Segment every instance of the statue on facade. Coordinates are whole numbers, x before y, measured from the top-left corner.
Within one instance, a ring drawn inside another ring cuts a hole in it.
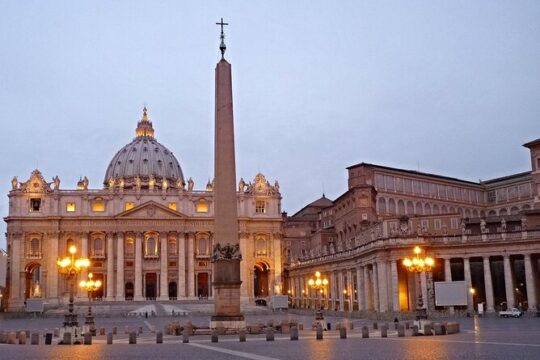
[[[277,180],[275,180],[274,187],[275,190],[278,194],[280,191],[280,186]]]
[[[125,182],[123,177],[122,177],[118,179],[118,184],[119,188],[123,189],[125,185]]]
[[[167,190],[168,186],[168,183],[166,178],[163,178],[162,181],[162,190]]]
[[[522,216],[521,221],[521,229],[522,231],[526,231],[527,229],[527,218],[526,216]]]
[[[193,191],[194,186],[194,182],[192,178],[190,177],[188,181],[188,191]]]
[[[239,192],[242,193],[245,191],[245,186],[246,186],[245,182],[243,178],[241,178],[239,182],[238,189]]]
[[[485,219],[481,219],[480,226],[480,230],[482,234],[488,233],[487,232],[486,222]]]
[[[114,188],[115,184],[115,180],[112,176],[108,181],[109,189],[112,190]]]
[[[461,231],[462,235],[466,235],[466,225],[464,220],[462,218],[461,223]]]
[[[140,190],[142,185],[141,178],[138,176],[137,175],[134,179],[135,184],[135,188],[138,190]]]
[[[501,224],[501,230],[502,232],[506,232],[507,230],[507,224],[505,219],[503,218],[502,217]]]
[[[19,186],[18,180],[16,176],[15,175],[11,181],[12,190],[17,190]]]
[[[206,191],[209,192],[213,191],[213,187],[211,182],[210,181],[209,179],[206,185]]]
[[[179,189],[180,189],[184,190],[185,186],[185,184],[182,179],[177,179],[176,183],[176,187]]]
[[[58,176],[55,176],[53,179],[54,186],[54,190],[58,190],[60,185],[60,180]]]
[[[87,177],[85,175],[82,181],[83,190],[88,190],[89,181]]]
[[[153,175],[150,175],[148,183],[150,191],[151,190],[153,190],[155,185],[156,181]]]

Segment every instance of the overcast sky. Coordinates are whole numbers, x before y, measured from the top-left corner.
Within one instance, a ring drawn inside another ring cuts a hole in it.
[[[33,169],[39,168],[47,180],[58,174],[62,188],[74,188],[79,177],[88,176],[91,188],[101,188],[106,167],[117,150],[131,141],[144,104],[148,107],[158,140],[176,154],[186,177],[193,177],[196,189],[201,189],[213,175],[214,67],[219,58],[219,27],[214,24],[222,17],[231,25],[226,27],[227,59],[232,63],[238,176],[251,181],[258,171],[281,184],[283,210],[293,213],[325,192],[332,200],[346,191],[346,167],[362,161],[478,181],[530,170],[529,153],[521,144],[540,137],[540,1],[379,1],[203,1],[107,1],[1,1],[0,52],[1,169],[0,174],[0,214],[7,215],[10,180],[14,175],[25,182]],[[5,247],[5,238],[1,236],[0,248]]]

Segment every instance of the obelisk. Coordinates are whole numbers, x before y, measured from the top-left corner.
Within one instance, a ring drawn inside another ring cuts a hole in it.
[[[221,20],[221,38],[221,59],[218,63],[215,70],[215,175],[214,198],[214,247],[212,256],[214,297],[215,307],[210,326],[211,328],[222,327],[229,329],[237,329],[245,327],[244,317],[240,310],[240,265],[241,257],[239,245],[237,207],[234,133],[231,66],[224,58],[226,47],[224,41],[223,25],[229,25]]]

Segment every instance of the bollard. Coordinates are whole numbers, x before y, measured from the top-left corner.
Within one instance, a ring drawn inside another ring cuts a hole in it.
[[[246,334],[245,330],[242,329],[238,331],[239,338],[239,342],[246,342]]]
[[[100,335],[105,335],[106,333],[105,329],[104,327],[100,327],[99,334]]]
[[[288,334],[290,330],[289,324],[287,323],[282,323],[281,326],[281,333],[284,334]]]
[[[378,329],[378,324],[379,323],[375,322],[373,324],[373,329],[376,330]]]
[[[7,340],[7,344],[16,344],[16,337],[17,337],[15,332],[9,332],[8,335]]]
[[[113,333],[109,332],[107,335],[107,344],[109,345],[113,344]]]
[[[156,344],[162,344],[163,342],[163,333],[160,331],[156,333]]]
[[[53,335],[55,338],[59,337],[59,328],[55,328],[53,331]]]
[[[274,341],[274,331],[273,327],[268,327],[266,330],[266,341]]]
[[[387,338],[387,334],[388,328],[386,325],[382,325],[384,326],[381,326],[381,337],[383,338]]]
[[[413,325],[412,328],[413,336],[418,336],[419,334],[418,330],[418,326],[417,325]]]
[[[124,333],[127,334],[129,334],[130,333],[129,328],[128,324],[127,326],[126,324],[124,328]]]
[[[39,345],[39,333],[36,332],[31,334],[31,345]]]
[[[218,333],[217,329],[213,329],[211,333],[211,342],[213,343],[217,343],[218,341]]]
[[[112,329],[112,334],[115,335],[117,334],[117,328],[115,325]]]
[[[298,339],[298,327],[294,325],[290,328],[290,340],[293,341],[297,341]]]
[[[19,334],[19,344],[21,345],[25,345],[26,343],[27,335],[25,331],[21,331]]]
[[[6,341],[6,335],[4,331],[1,331],[0,334],[0,343],[5,343]]]
[[[347,329],[345,327],[341,327],[339,330],[340,335],[340,339],[346,339],[347,337]]]
[[[303,330],[304,328],[303,323],[299,323],[298,326],[298,330]]]
[[[191,332],[188,329],[184,328],[184,330],[182,332],[182,342],[185,343],[189,343],[189,337]]]
[[[64,332],[63,336],[63,340],[62,340],[61,344],[66,345],[71,345],[72,341],[71,332]]]
[[[51,333],[46,333],[45,338],[45,345],[50,345],[52,344],[53,334]]]
[[[83,339],[83,344],[86,345],[92,345],[92,334],[89,332],[85,333],[84,332]]]
[[[363,326],[362,329],[362,338],[369,338],[369,328],[367,326]]]
[[[322,325],[320,324],[318,324],[316,328],[316,340],[323,340],[323,332]]]
[[[432,333],[432,325],[430,323],[426,323],[425,325],[424,323],[424,336],[430,336],[434,335]]]
[[[400,324],[397,329],[398,333],[398,337],[404,337],[405,335],[405,326]]]
[[[129,334],[129,344],[136,344],[137,342],[137,335],[135,331],[131,331]]]
[[[349,330],[353,330],[354,328],[354,324],[351,320],[348,324],[349,324]]]

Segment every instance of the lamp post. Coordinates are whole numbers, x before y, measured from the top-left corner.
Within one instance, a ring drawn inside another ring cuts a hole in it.
[[[321,278],[321,274],[319,271],[315,271],[314,278],[310,278],[308,281],[308,285],[315,290],[316,294],[316,302],[315,321],[313,325],[321,324],[324,330],[326,327],[326,323],[325,323],[321,305],[319,297],[319,292],[321,295],[321,299],[324,294],[324,289],[328,284],[328,279],[324,278]]]
[[[66,277],[69,287],[69,300],[68,311],[65,315],[63,326],[63,332],[71,332],[76,342],[80,334],[78,322],[76,313],[74,313],[74,282],[77,275],[84,269],[88,268],[90,264],[89,258],[75,258],[75,255],[78,249],[73,245],[71,245],[68,250],[70,255],[63,258],[59,258],[57,261],[57,265],[60,272]]]
[[[433,258],[429,257],[421,257],[422,250],[419,246],[415,246],[414,251],[416,257],[410,258],[405,258],[402,263],[406,267],[408,271],[415,273],[418,279],[418,286],[419,290],[417,298],[416,320],[427,319],[427,312],[424,306],[422,294],[421,279],[420,273],[431,271],[434,264]]]
[[[89,304],[85,324],[88,328],[88,329],[92,336],[96,336],[96,329],[94,320],[94,316],[92,314],[92,310],[91,301],[93,292],[98,290],[102,286],[102,282],[99,280],[93,281],[93,274],[89,272],[88,276],[88,280],[83,280],[79,283],[79,287],[87,291]]]

